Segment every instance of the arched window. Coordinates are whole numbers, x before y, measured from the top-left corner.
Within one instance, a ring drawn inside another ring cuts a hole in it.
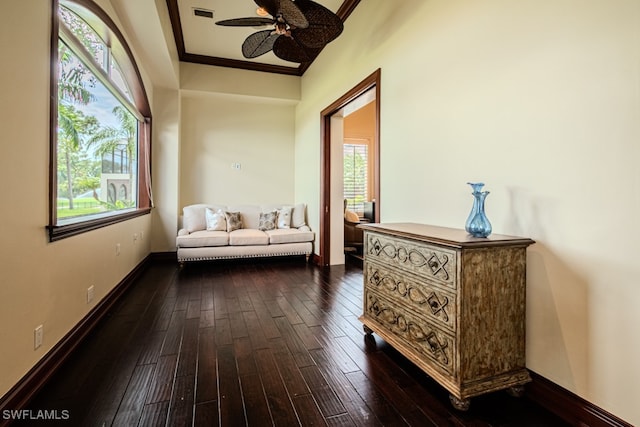
[[[122,34],[108,15],[91,0],[53,0],[52,70],[51,139],[50,207],[49,236],[52,241],[129,219],[149,212],[151,205],[150,172],[150,131],[151,119],[150,108],[138,68]],[[113,178],[127,183],[121,185],[129,191],[123,203],[113,204],[118,197],[108,184]],[[88,193],[99,199],[92,209],[81,208]]]

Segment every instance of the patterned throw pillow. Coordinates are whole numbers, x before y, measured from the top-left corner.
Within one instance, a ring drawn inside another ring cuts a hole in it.
[[[271,212],[261,213],[260,214],[258,230],[265,231],[276,229],[277,214],[276,210]]]
[[[290,228],[292,208],[290,207],[284,207],[277,211],[277,227],[286,229]]]
[[[225,212],[226,221],[227,225],[227,232],[230,232],[235,230],[240,229],[243,227],[241,214],[240,212]]]
[[[211,231],[226,231],[226,218],[225,213],[221,210],[214,210],[210,208],[206,208],[205,214],[206,220],[206,230]]]

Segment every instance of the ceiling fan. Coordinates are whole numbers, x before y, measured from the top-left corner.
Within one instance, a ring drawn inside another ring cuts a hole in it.
[[[255,58],[271,51],[279,58],[289,62],[303,63],[312,61],[324,46],[339,36],[343,29],[342,19],[325,7],[311,0],[255,0],[256,5],[272,17],[263,16],[229,19],[216,22],[217,25],[226,26],[252,27],[271,26],[275,28],[256,32],[247,37],[242,45],[243,56],[248,59]]]

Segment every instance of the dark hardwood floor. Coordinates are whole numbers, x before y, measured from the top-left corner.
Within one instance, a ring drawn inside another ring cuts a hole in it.
[[[218,426],[314,425],[349,426],[566,426],[562,421],[525,398],[515,398],[502,391],[473,399],[469,412],[456,412],[448,402],[448,393],[377,336],[366,340],[358,317],[361,313],[362,270],[351,265],[321,269],[299,259],[191,264],[181,269],[176,263],[154,262],[38,395],[29,406],[32,410],[68,411],[69,420],[55,423],[88,426]],[[38,421],[32,425],[46,425],[54,422]]]

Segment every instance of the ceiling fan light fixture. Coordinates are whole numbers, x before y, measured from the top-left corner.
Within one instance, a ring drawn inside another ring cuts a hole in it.
[[[268,16],[269,14],[264,7],[258,7],[256,10],[256,14],[261,17]]]

